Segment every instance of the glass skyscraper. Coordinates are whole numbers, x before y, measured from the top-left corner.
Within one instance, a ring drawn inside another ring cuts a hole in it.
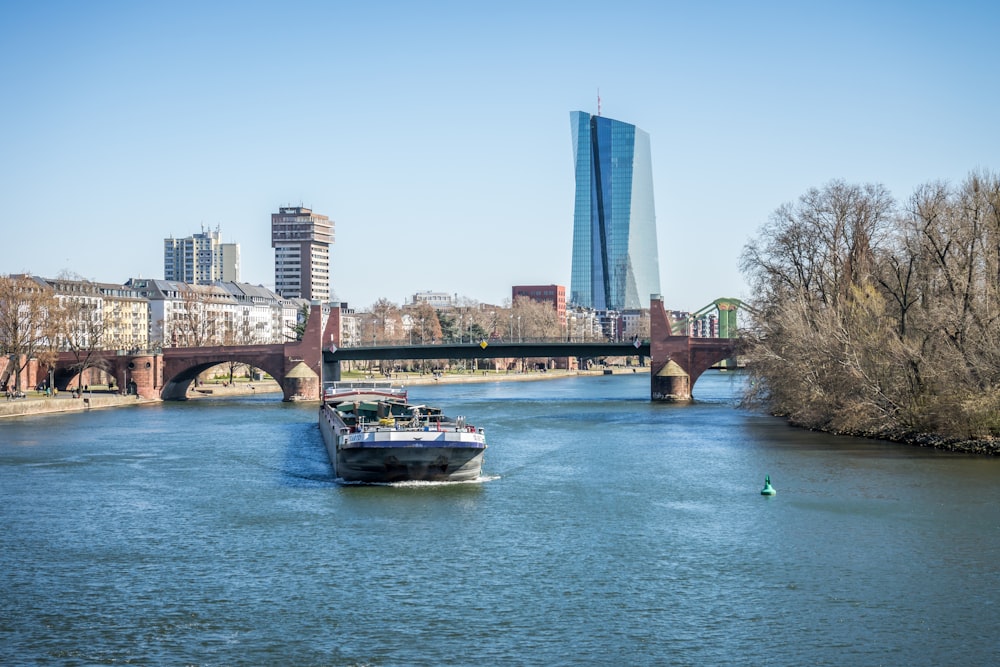
[[[594,309],[620,311],[648,308],[650,295],[660,293],[658,256],[649,135],[634,125],[576,110],[571,116],[576,183],[570,304]]]

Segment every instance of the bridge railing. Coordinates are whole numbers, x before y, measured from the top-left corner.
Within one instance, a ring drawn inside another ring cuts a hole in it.
[[[373,345],[367,343],[352,345],[345,342],[339,347],[353,349],[363,349],[393,347],[424,347],[466,345],[473,346],[481,346],[484,342],[488,345],[496,344],[513,345],[521,344],[527,345],[571,343],[621,343],[632,342],[633,338],[612,339],[608,337],[523,337],[511,339],[507,337],[477,338],[448,339],[431,342],[424,341],[390,340],[378,341]],[[640,339],[640,343],[648,344],[648,338]]]
[[[685,317],[671,321],[671,335],[689,335],[691,324],[711,314],[714,310],[717,318],[718,333],[717,338],[733,338],[738,337],[737,315],[740,308],[749,307],[740,300],[735,298],[719,298],[694,312],[690,313]],[[712,338],[712,336],[696,336],[692,337],[707,338]]]
[[[82,355],[88,354],[108,357],[115,356],[119,357],[128,356],[153,356],[161,353],[163,348],[131,348],[127,349],[109,348],[98,348],[78,350],[74,351],[65,347],[59,350],[59,354],[71,354],[78,352]]]

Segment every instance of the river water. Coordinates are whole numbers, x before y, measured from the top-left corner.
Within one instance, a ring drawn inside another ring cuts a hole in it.
[[[383,487],[339,485],[333,480],[311,406],[283,404],[277,394],[0,421],[0,660],[1,664],[342,665],[1000,665],[1000,461],[792,430],[777,420],[737,409],[738,375],[710,373],[697,382],[694,405],[650,404],[648,375],[574,378],[537,382],[413,387],[410,398],[439,405],[487,430],[486,478],[478,483]],[[778,493],[770,498],[759,495],[767,473]]]

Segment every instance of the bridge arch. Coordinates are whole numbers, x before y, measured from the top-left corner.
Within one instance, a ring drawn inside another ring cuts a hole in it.
[[[75,385],[74,381],[79,377],[79,373],[74,370],[61,366],[56,365],[52,370],[53,380],[54,387],[60,391],[65,391],[70,387]]]
[[[209,348],[216,352],[205,356],[190,356],[186,362],[181,358],[175,357],[167,361],[164,376],[164,381],[160,396],[164,400],[186,400],[188,390],[195,379],[203,372],[218,365],[232,363],[241,363],[262,370],[281,383],[284,377],[283,357],[271,355],[236,353],[226,353],[224,348]]]
[[[687,320],[681,320],[680,326],[673,322],[665,309],[661,298],[653,298],[650,305],[651,351],[651,398],[655,401],[690,401],[692,397],[692,388],[700,375],[715,364],[735,356],[737,348],[736,312],[741,303],[735,299],[718,299],[698,312],[698,316],[714,308],[726,317],[726,338],[700,338],[687,335]]]
[[[199,374],[217,365],[231,363],[241,363],[263,370],[284,386],[285,368],[284,346],[280,344],[272,345],[192,347],[180,348],[165,348],[163,352],[163,381],[159,397],[164,400],[186,400],[188,388]]]
[[[130,388],[132,393],[138,393],[146,397],[152,397],[158,389],[159,384],[156,380],[159,369],[157,355],[143,351],[125,352],[114,350],[101,350],[90,353],[85,360],[70,352],[60,352],[54,364],[43,371],[46,380],[50,372],[53,385],[59,392],[74,389],[79,385],[114,384],[118,390]],[[81,364],[87,366],[81,375]]]

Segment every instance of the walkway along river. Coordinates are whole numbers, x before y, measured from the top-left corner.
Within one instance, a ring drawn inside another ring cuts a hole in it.
[[[738,375],[710,373],[699,379],[692,406],[650,403],[647,375],[533,382],[413,387],[410,396],[467,416],[488,429],[487,479],[471,484],[374,487],[339,485],[332,478],[311,405],[285,404],[275,394],[3,420],[0,427],[0,664],[312,664],[341,665],[616,664],[923,665],[1000,663],[997,617],[1000,581],[1000,461],[807,432],[735,408]],[[767,474],[778,495],[759,495]]]

